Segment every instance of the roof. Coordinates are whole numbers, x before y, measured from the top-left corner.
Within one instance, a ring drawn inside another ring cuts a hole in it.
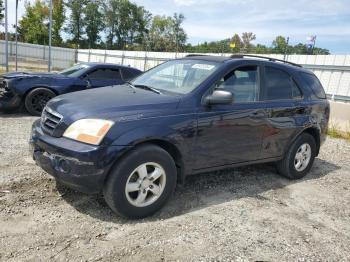
[[[196,54],[192,55],[188,55],[180,59],[185,59],[202,60],[216,62],[222,62],[230,60],[230,57],[221,56],[205,55],[199,55]]]
[[[79,62],[80,64],[84,64],[92,66],[106,66],[122,68],[127,68],[139,70],[139,69],[129,66],[127,66],[119,64],[110,63],[96,62]]]

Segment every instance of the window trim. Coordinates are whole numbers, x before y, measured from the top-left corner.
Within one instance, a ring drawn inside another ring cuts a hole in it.
[[[272,65],[268,64],[270,65],[263,65],[263,74],[262,85],[262,90],[265,94],[266,88],[266,67],[268,67],[276,69],[282,71],[288,75],[289,77],[289,81],[296,86],[299,90],[301,94],[301,97],[299,98],[289,98],[281,99],[283,98],[278,99],[268,100],[262,100],[262,99],[265,95],[264,93],[264,96],[261,96],[261,102],[273,102],[284,101],[288,102],[293,101],[299,101],[304,100],[305,97],[303,92],[301,88],[299,86],[297,82],[293,76],[286,70],[280,67]]]
[[[262,79],[261,74],[262,66],[261,64],[253,63],[249,63],[245,64],[237,65],[235,67],[228,69],[225,73],[220,76],[220,78],[215,81],[214,84],[205,91],[201,99],[201,105],[206,105],[205,100],[206,97],[213,92],[215,88],[221,79],[227,75],[232,73],[234,71],[242,67],[249,67],[249,66],[253,67],[253,66],[257,68],[257,84],[258,84],[257,88],[257,92],[258,96],[256,101],[238,102],[233,101],[233,102],[234,103],[225,105],[226,106],[240,105],[242,104],[246,105],[247,104],[254,104],[262,102],[264,102],[260,100],[261,93]]]

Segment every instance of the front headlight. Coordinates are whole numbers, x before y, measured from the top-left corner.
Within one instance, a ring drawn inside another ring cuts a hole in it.
[[[63,135],[64,137],[68,138],[82,142],[95,145],[99,145],[107,133],[114,123],[113,121],[98,119],[82,119],[77,121],[70,125]]]

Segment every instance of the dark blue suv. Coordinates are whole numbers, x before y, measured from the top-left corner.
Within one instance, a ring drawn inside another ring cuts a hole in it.
[[[38,165],[62,183],[77,190],[90,193],[103,192],[106,202],[117,213],[130,218],[141,218],[152,214],[161,208],[173,193],[177,182],[183,182],[188,175],[231,167],[275,161],[279,173],[290,179],[299,179],[307,174],[325,139],[329,116],[329,104],[320,82],[313,73],[297,65],[269,58],[236,55],[231,57],[191,56],[166,62],[146,72],[130,82],[117,88],[107,87],[57,96],[48,103],[40,119],[33,124],[31,142],[34,158]]]

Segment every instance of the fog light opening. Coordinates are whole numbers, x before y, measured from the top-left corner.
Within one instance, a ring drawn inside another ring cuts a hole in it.
[[[66,173],[66,174],[70,172],[70,167],[68,161],[64,160],[65,159],[60,159],[58,163],[58,168],[60,172],[65,173]]]

